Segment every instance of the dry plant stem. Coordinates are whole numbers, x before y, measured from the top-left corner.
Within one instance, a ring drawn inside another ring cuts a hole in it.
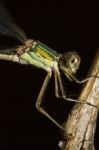
[[[75,104],[75,105],[69,116],[67,121],[65,122],[63,126],[64,126],[64,139],[65,137],[64,145],[63,149],[66,150],[95,150],[94,145],[94,135],[96,123],[98,110],[99,104],[99,79],[97,78],[92,78],[84,85],[80,95],[78,99],[81,101],[85,101],[97,106],[97,108],[89,105],[87,104]],[[99,48],[98,50],[95,57],[90,70],[89,75],[94,75],[99,76]]]

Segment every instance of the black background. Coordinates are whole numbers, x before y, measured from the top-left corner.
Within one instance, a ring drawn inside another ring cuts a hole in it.
[[[15,1],[11,0],[6,0],[4,1],[15,21],[25,32],[29,38],[33,38],[41,41],[46,44],[60,53],[63,53],[69,50],[76,50],[81,57],[82,61],[80,69],[76,75],[81,79],[85,77],[87,73],[96,50],[99,46],[99,13],[98,9],[94,9],[93,3],[90,7],[89,4],[78,6],[74,3],[70,4],[65,3],[65,1],[41,1],[27,0],[29,1],[19,0]],[[37,149],[59,150],[58,143],[61,138],[59,129],[49,120],[41,114],[35,109],[35,105],[36,99],[43,81],[46,74],[45,71],[34,68],[30,66],[25,66],[10,62],[0,61],[0,131],[0,135],[1,139],[0,142],[3,147],[7,146],[11,149]],[[56,100],[54,93],[54,80],[52,79],[49,85],[45,99],[44,105],[54,117],[61,123],[62,123],[68,114],[70,110],[74,103],[68,102],[64,102],[64,100]],[[66,86],[67,94],[76,97],[82,87],[74,83],[70,83],[66,80]],[[99,146],[98,141],[98,123],[95,138],[96,150]]]

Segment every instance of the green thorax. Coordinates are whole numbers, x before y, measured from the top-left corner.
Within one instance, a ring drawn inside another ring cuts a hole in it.
[[[20,54],[20,58],[25,61],[29,64],[31,64],[37,67],[42,68],[46,70],[50,70],[48,68],[56,67],[55,66],[56,62],[57,63],[59,56],[59,54],[55,51],[44,44],[38,41],[32,41],[32,43],[26,50],[21,56]]]
[[[35,53],[39,56],[41,56],[45,58],[46,59],[51,60],[55,60],[56,57],[58,57],[58,53],[46,45],[39,41],[37,41],[33,43],[36,43],[34,47],[34,44],[33,46],[30,51],[36,52]]]

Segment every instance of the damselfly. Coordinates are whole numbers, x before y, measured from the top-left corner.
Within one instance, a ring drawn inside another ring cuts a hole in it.
[[[59,127],[61,128],[61,125],[57,122],[41,107],[43,96],[45,93],[45,89],[46,89],[51,77],[52,77],[52,72],[54,73],[55,83],[55,94],[57,98],[62,98],[69,101],[79,102],[84,104],[88,104],[92,106],[92,104],[86,102],[82,102],[75,99],[69,98],[66,96],[64,88],[62,81],[61,74],[62,72],[70,81],[74,81],[73,80],[79,84],[83,83],[90,79],[92,76],[88,78],[81,81],[76,78],[75,78],[74,74],[76,73],[79,68],[80,62],[80,56],[74,51],[70,51],[63,54],[60,54],[55,51],[44,44],[36,40],[32,40],[30,39],[28,40],[24,32],[14,23],[13,22],[9,16],[4,6],[0,2],[0,35],[8,36],[13,37],[21,41],[22,43],[22,45],[18,46],[15,48],[3,50],[0,51],[0,59],[5,60],[16,62],[21,64],[25,64],[32,65],[38,68],[43,69],[47,72],[47,74],[44,81],[41,89],[36,102],[36,108],[53,122]]]

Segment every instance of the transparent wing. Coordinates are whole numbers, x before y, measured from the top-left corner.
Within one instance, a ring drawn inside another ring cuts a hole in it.
[[[0,36],[8,36],[13,37],[21,41],[22,42],[23,42],[27,39],[25,34],[13,21],[8,12],[6,8],[3,4],[1,0],[0,1]]]
[[[16,49],[14,48],[10,48],[12,49],[0,49],[0,60],[1,58],[1,54],[3,55],[7,54],[5,55],[15,55],[16,53]]]

